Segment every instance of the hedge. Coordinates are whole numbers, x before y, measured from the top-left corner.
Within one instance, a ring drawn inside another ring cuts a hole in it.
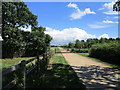
[[[120,65],[119,61],[120,55],[120,46],[119,42],[115,41],[113,41],[109,43],[104,43],[92,45],[91,50],[90,48],[89,55],[92,57],[97,58],[103,61],[108,62],[115,64]]]
[[[71,52],[78,53],[88,53],[88,49],[71,49]]]

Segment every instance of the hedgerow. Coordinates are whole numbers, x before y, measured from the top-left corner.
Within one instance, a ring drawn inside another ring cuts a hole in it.
[[[92,45],[91,50],[90,48],[89,55],[92,57],[97,58],[103,61],[108,62],[115,64],[120,65],[119,61],[120,53],[120,46],[119,42],[115,41],[112,41],[108,43],[103,43]]]
[[[88,53],[88,49],[71,49],[71,52],[78,53]]]

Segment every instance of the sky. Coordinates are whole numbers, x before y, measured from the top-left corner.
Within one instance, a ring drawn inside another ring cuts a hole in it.
[[[25,3],[28,7],[32,13],[38,16],[38,26],[42,26],[46,28],[46,29],[45,33],[48,34],[53,37],[51,44],[56,45],[61,45],[66,44],[70,42],[75,42],[76,39],[83,40],[85,40],[91,38],[96,38],[100,39],[101,37],[106,38],[114,38],[118,37],[118,20],[120,17],[118,17],[118,13],[112,11],[112,7],[114,3],[115,2],[25,2]],[[30,28],[27,29],[30,30]]]

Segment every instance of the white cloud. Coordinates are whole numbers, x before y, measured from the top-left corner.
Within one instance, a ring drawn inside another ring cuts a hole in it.
[[[72,41],[77,39],[81,40],[85,40],[89,38],[93,38],[96,36],[94,35],[88,34],[86,31],[79,28],[67,28],[60,31],[61,30],[57,30],[47,27],[46,26],[46,30],[45,33],[51,35],[53,38],[52,44],[58,44],[56,45],[61,44],[66,44],[70,42],[74,42]]]
[[[101,22],[106,23],[117,23],[119,22],[114,22],[109,20],[105,20]]]
[[[112,17],[115,18],[120,19],[120,16],[114,16],[116,17]]]
[[[102,25],[92,24],[87,25],[91,28],[97,29],[104,28],[105,28],[109,26]]]
[[[76,8],[77,9],[78,8],[77,4],[71,3],[70,2],[67,6],[67,7]]]
[[[111,15],[113,15],[120,14],[118,12],[114,11],[113,10],[113,6],[115,3],[115,1],[111,1],[113,2],[106,3],[102,6],[104,7],[97,9],[99,10],[103,10],[104,9],[108,11],[102,13],[106,14]]]
[[[105,8],[100,8],[97,10],[103,10]]]
[[[88,14],[97,14],[95,12],[90,10],[90,8],[87,8],[83,11],[81,11],[79,7],[76,5],[78,4],[70,3],[67,5],[67,7],[72,8],[76,9],[75,10],[71,15],[70,14],[71,20],[78,19],[79,19]]]
[[[98,39],[103,38],[109,38],[109,35],[107,34],[103,34],[99,36]]]

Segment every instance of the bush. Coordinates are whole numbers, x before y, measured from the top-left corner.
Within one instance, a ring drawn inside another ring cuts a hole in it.
[[[88,53],[88,49],[80,49],[80,53]]]
[[[103,61],[109,62],[115,64],[120,65],[119,62],[119,60],[118,60],[120,56],[120,45],[117,41],[113,41],[109,43],[104,43],[92,45],[92,46],[89,53],[90,56],[93,57],[100,59]]]
[[[88,53],[88,49],[71,49],[71,52],[78,53]]]
[[[75,49],[71,49],[70,53],[71,52],[75,52]]]

